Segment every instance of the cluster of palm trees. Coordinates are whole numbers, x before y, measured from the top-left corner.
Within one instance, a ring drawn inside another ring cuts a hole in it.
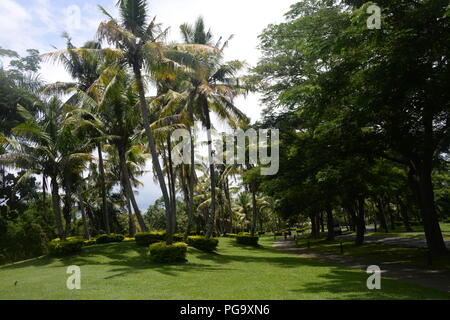
[[[90,41],[80,48],[76,48],[66,33],[67,48],[42,55],[43,60],[62,64],[75,82],[49,84],[35,95],[36,112],[18,106],[24,122],[13,129],[13,138],[8,139],[8,153],[1,159],[43,177],[43,197],[46,197],[47,180],[50,180],[52,201],[58,233],[62,240],[72,233],[75,212],[80,212],[86,237],[90,238],[93,233],[110,233],[116,229],[112,213],[114,206],[125,206],[129,215],[129,234],[134,235],[137,230],[148,231],[133,190],[139,183],[139,177],[144,174],[147,160],[151,159],[154,176],[161,189],[165,209],[168,243],[172,243],[172,235],[176,232],[177,196],[182,193],[189,221],[184,235],[189,234],[196,220],[200,216],[208,238],[216,232],[230,232],[238,228],[246,229],[249,224],[249,202],[253,213],[260,212],[260,222],[271,219],[263,215],[274,208],[269,200],[257,197],[257,191],[242,191],[236,201],[231,198],[241,189],[231,186],[230,179],[247,168],[234,165],[195,165],[194,122],[199,121],[208,133],[208,152],[210,160],[213,154],[213,140],[209,130],[213,128],[211,112],[234,128],[248,126],[248,119],[233,103],[234,98],[246,92],[238,73],[246,66],[242,61],[223,62],[223,53],[231,37],[223,42],[221,38],[215,42],[210,31],[206,31],[202,17],[194,25],[184,24],[180,27],[185,42],[180,44],[165,43],[167,31],[148,17],[146,0],[119,0],[117,4],[120,14],[120,19],[113,18],[104,8],[99,7],[108,19],[98,27],[97,41]],[[191,141],[191,164],[174,165],[172,151],[174,142],[170,133],[179,128],[188,129]],[[108,195],[118,185],[124,197],[118,201]],[[149,98],[148,84],[155,84],[157,94]],[[251,192],[255,201],[247,201]]]

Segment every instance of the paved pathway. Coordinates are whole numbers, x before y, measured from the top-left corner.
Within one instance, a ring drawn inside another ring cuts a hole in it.
[[[307,253],[305,248],[298,248],[294,241],[286,241],[281,239],[274,243],[273,247],[280,250],[306,258],[318,259],[330,263],[348,268],[366,271],[368,266],[373,265],[378,265],[382,270],[382,275],[388,277],[412,283],[445,291],[450,292],[450,271],[436,270],[428,270],[412,267],[405,266],[404,264],[392,263],[385,263],[378,261],[372,261],[369,259],[365,259],[358,257],[338,255],[333,254],[317,253],[309,251]]]
[[[369,243],[377,243],[389,245],[405,247],[414,248],[427,248],[427,244],[425,239],[409,238],[392,237],[378,236],[365,236],[365,241]],[[348,241],[354,241],[356,237],[355,235],[344,235],[338,236],[335,238]],[[450,249],[450,241],[445,239],[446,246]]]

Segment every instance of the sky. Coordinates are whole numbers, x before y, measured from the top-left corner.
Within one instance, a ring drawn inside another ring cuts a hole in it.
[[[114,16],[117,16],[116,0],[0,0],[0,47],[14,50],[23,55],[30,48],[37,49],[42,53],[65,48],[65,41],[61,36],[63,32],[68,32],[76,46],[81,46],[85,42],[94,38],[99,23],[105,19],[96,5],[101,5]],[[180,41],[179,25],[185,22],[193,23],[199,15],[203,16],[207,27],[211,28],[213,35],[217,38],[221,36],[225,38],[233,34],[235,36],[226,50],[225,59],[230,60],[236,59],[245,61],[251,66],[255,66],[260,56],[257,47],[259,43],[258,36],[270,23],[279,23],[284,21],[284,15],[295,0],[185,0],[155,0],[149,2],[150,16],[157,16],[157,22],[163,23],[163,27],[170,27],[168,41]],[[159,188],[153,181],[153,175],[149,173],[140,179],[145,186],[137,190],[137,198],[139,206],[144,211],[161,196]],[[238,98],[235,103],[243,111],[254,121],[258,120],[264,107],[259,102],[259,95],[252,94],[244,98]],[[42,65],[41,73],[44,80],[49,83],[60,81],[71,81],[70,77],[61,66],[46,63]]]

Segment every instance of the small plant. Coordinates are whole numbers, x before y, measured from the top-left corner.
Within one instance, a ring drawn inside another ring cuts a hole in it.
[[[214,252],[217,248],[219,241],[219,240],[212,238],[206,238],[203,236],[191,236],[189,237],[188,238],[188,245],[205,252]]]
[[[164,242],[159,242],[153,244],[149,246],[149,255],[150,261],[158,263],[169,263],[186,262],[187,244],[181,242],[175,243],[171,245],[168,245]]]

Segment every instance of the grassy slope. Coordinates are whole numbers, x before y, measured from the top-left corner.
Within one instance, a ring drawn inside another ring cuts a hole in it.
[[[266,236],[261,242],[265,247],[257,249],[235,246],[233,239],[221,239],[218,255],[209,255],[190,248],[186,264],[167,266],[153,265],[145,261],[145,248],[137,247],[134,242],[86,247],[81,255],[62,259],[42,258],[7,266],[0,267],[0,299],[201,299],[225,299],[229,300],[248,299],[450,299],[450,294],[389,279],[382,279],[382,290],[369,291],[366,287],[367,273],[336,267],[273,250],[271,238]],[[66,268],[70,265],[80,265],[82,270],[82,290],[70,291],[66,288]]]

